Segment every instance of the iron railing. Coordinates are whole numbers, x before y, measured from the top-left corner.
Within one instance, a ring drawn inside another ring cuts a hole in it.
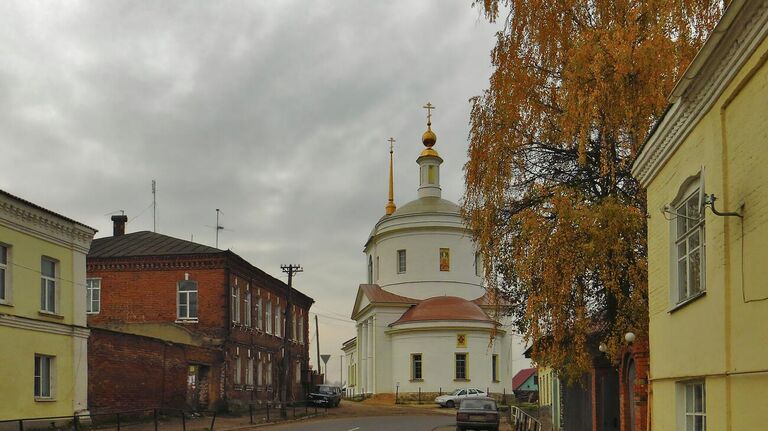
[[[535,418],[516,406],[510,406],[510,422],[514,431],[541,431],[542,428],[540,422]]]

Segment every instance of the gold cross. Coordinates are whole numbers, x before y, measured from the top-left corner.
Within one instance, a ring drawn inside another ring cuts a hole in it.
[[[431,125],[431,110],[433,109],[437,109],[430,103],[432,102],[428,102],[427,104],[422,107],[426,109],[427,109],[428,113],[427,120],[428,118],[428,125]]]
[[[391,136],[388,140],[388,141],[390,144],[390,153],[393,153],[393,144],[394,144],[396,140],[392,137]]]

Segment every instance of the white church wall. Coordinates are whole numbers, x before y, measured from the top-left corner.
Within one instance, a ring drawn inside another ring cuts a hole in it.
[[[484,294],[481,277],[475,274],[475,251],[472,243],[463,232],[455,230],[442,231],[429,230],[425,231],[407,231],[385,235],[371,249],[374,261],[379,261],[377,284],[387,291],[400,295],[420,299],[443,295],[456,296],[466,299],[476,299]],[[440,248],[449,248],[449,271],[440,271]],[[398,274],[398,250],[406,250],[406,271]]]
[[[400,382],[399,391],[404,393],[409,392],[418,392],[420,387],[422,392],[448,392],[458,388],[475,387],[501,393],[506,384],[508,393],[511,386],[511,377],[506,373],[500,373],[498,382],[492,381],[492,354],[498,354],[499,371],[502,371],[502,364],[509,359],[504,348],[504,343],[498,339],[491,344],[489,330],[467,329],[458,330],[452,329],[441,330],[436,328],[427,332],[420,331],[395,333],[391,335],[392,339],[391,359],[394,383]],[[455,381],[455,353],[468,353],[468,381]],[[411,381],[411,357],[413,353],[422,353],[422,381]],[[468,347],[457,347],[457,334],[465,334]]]

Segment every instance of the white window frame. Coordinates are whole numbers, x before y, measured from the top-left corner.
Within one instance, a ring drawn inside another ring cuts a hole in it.
[[[423,368],[424,364],[423,359],[423,353],[411,353],[411,381],[419,381],[423,380]],[[417,371],[416,366],[417,362],[419,366],[418,372],[418,376],[416,372]]]
[[[55,399],[55,391],[56,361],[55,356],[40,354],[34,354],[34,390],[33,392],[35,400],[51,400]],[[47,380],[47,388],[44,386]]]
[[[300,344],[304,344],[304,315],[300,313],[299,317],[298,340]]]
[[[272,304],[271,300],[267,300],[266,306],[265,319],[266,326],[265,331],[268,334],[272,334],[272,327],[273,323],[272,316]]]
[[[679,413],[678,420],[678,429],[682,429],[698,431],[706,431],[706,386],[704,380],[698,380],[694,381],[688,381],[678,382],[678,409]],[[701,392],[701,397],[700,406],[696,406],[696,388],[700,388]],[[701,418],[699,427],[696,428],[696,417]],[[689,428],[689,421],[691,424]]]
[[[197,282],[192,280],[182,280],[177,283],[177,321],[197,322],[199,314],[199,287]],[[194,285],[194,290],[182,290],[182,284]],[[191,298],[194,294],[195,302],[194,300],[195,308],[193,313],[191,307],[192,302]],[[182,314],[182,306],[185,307],[186,312]]]
[[[234,359],[234,363],[235,367],[233,377],[233,381],[234,385],[241,385],[242,381],[241,379],[242,373],[242,358],[239,356],[235,356]]]
[[[276,305],[275,308],[275,318],[274,335],[280,338],[284,337],[283,336],[282,329],[282,323],[283,317],[281,313],[282,309],[280,305]]]
[[[247,358],[247,362],[246,371],[246,375],[245,382],[246,380],[246,385],[252,387],[254,383],[253,375],[254,369],[254,360],[252,356]]]
[[[469,381],[469,354],[466,352],[456,352],[454,356],[454,380],[459,381]],[[458,374],[459,369],[458,365],[459,361],[459,356],[463,354],[464,360],[463,366],[464,368],[464,377],[459,377],[459,372]]]
[[[10,305],[12,296],[11,282],[12,248],[10,245],[4,243],[0,243],[0,304]]]
[[[251,294],[250,289],[246,289],[244,297],[244,320],[243,322],[246,327],[251,327],[252,325]]]
[[[263,301],[261,297],[262,296],[257,296],[256,307],[256,328],[260,330],[264,329],[263,328],[263,311],[262,307]]]
[[[86,278],[86,314],[96,314],[100,313],[101,291],[101,278]]]
[[[498,354],[492,354],[491,359],[492,377],[492,381],[494,382],[498,382],[500,381],[499,376],[499,365]]]
[[[398,274],[402,274],[406,273],[407,269],[407,256],[406,251],[405,249],[404,249],[397,250],[396,254],[397,258],[397,272]]]
[[[291,340],[298,342],[297,329],[297,318],[296,307],[292,305],[292,311],[291,316],[292,320],[291,325],[292,323],[291,330]]]
[[[296,362],[295,369],[295,383],[301,383],[301,363],[298,359]]]
[[[41,259],[41,272],[40,270],[41,281],[40,312],[51,314],[56,314],[58,310],[58,298],[59,292],[57,280],[59,269],[59,261],[55,260],[55,259],[43,256]],[[52,263],[54,272],[53,276],[46,275],[43,266],[45,261]]]
[[[270,354],[267,359],[266,382],[267,386],[272,386],[273,382],[272,369],[272,359]]]
[[[239,287],[234,284],[231,288],[231,319],[234,324],[238,324],[240,321],[240,314]]]
[[[263,368],[263,361],[260,356],[256,362],[256,377],[257,387],[262,387],[264,383]]]
[[[699,207],[700,192],[698,178],[688,180],[670,207],[672,208],[670,244],[671,285],[670,294],[670,301],[673,308],[684,304],[697,298],[706,292],[706,237],[705,220],[703,208]],[[695,260],[690,257],[698,252],[698,286],[694,287],[692,268]],[[698,244],[691,248],[691,243],[698,239]]]

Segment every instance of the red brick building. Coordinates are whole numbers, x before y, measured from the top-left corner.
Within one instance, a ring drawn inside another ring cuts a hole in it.
[[[93,412],[162,407],[209,409],[224,403],[230,406],[278,399],[284,336],[289,338],[288,399],[303,399],[308,377],[308,312],[314,300],[293,288],[288,299],[288,285],[254,266],[235,253],[147,231],[124,234],[126,216],[114,216],[115,236],[94,240],[87,258],[88,324],[92,331],[89,341],[89,407]]]

